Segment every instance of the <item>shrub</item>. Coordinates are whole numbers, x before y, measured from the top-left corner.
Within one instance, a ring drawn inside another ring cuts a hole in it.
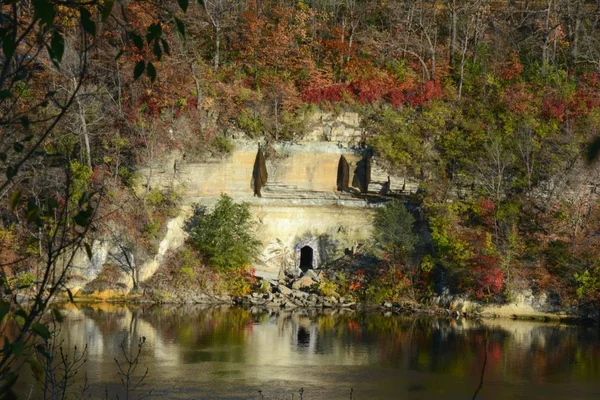
[[[398,257],[398,261],[412,254],[418,241],[418,237],[413,231],[415,220],[403,203],[397,200],[393,200],[387,206],[376,209],[374,223],[375,231],[374,238],[383,251],[388,254]]]
[[[333,294],[339,288],[333,282],[323,277],[319,285],[319,289],[324,296],[332,296]]]
[[[242,267],[240,268],[226,271],[220,275],[220,280],[216,289],[233,296],[243,296],[248,294],[251,292],[256,280],[253,269]]]
[[[193,215],[186,221],[185,228],[190,236],[190,242],[202,255],[210,266],[221,271],[230,271],[250,265],[257,255],[260,244],[253,231],[250,211],[247,203],[236,204],[229,196],[223,193],[212,211],[208,211],[207,208],[196,204],[193,208]]]
[[[600,302],[600,268],[596,268],[591,270],[587,269],[582,273],[575,273],[574,277],[578,285],[576,292],[578,296],[581,300],[588,301]]]
[[[243,109],[237,117],[237,123],[239,128],[252,137],[256,137],[262,133],[264,129],[264,124],[259,114],[251,110],[247,109]]]
[[[211,148],[212,148],[214,153],[226,155],[231,153],[234,149],[234,145],[230,139],[226,137],[221,135],[216,135],[218,136],[213,137],[210,143]]]

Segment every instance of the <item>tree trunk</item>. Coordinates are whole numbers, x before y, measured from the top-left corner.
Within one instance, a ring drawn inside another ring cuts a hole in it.
[[[215,40],[215,46],[214,67],[214,71],[217,72],[219,67],[220,59],[220,28],[218,24],[214,24]]]
[[[200,111],[201,105],[201,96],[200,83],[199,79],[196,74],[195,69],[195,64],[196,60],[195,60],[190,63],[190,66],[192,74],[192,78],[194,79],[196,91],[196,98],[197,102],[196,109]]]
[[[86,161],[88,166],[92,169],[91,153],[91,149],[88,130],[87,123],[85,116],[85,110],[80,98],[77,95],[75,99],[76,100],[78,115],[81,125],[80,130],[82,134],[84,139],[84,143],[86,151]],[[77,83],[74,77],[74,84],[76,88]]]
[[[457,17],[456,0],[453,0],[449,3],[451,4],[450,15],[450,53],[449,57],[450,61],[450,66],[453,67],[455,60],[455,54],[457,46]]]
[[[549,59],[549,53],[550,31],[550,16],[552,4],[552,0],[548,0],[546,12],[546,16],[544,28],[544,34],[542,48],[542,75],[544,76],[548,73]]]
[[[460,72],[458,91],[458,100],[460,100],[462,95],[463,82],[464,78],[464,71],[466,59],[466,54],[468,47],[468,37],[466,36],[464,41],[463,46],[461,53]]]
[[[278,110],[279,102],[277,99],[274,104],[275,123],[275,138],[277,142],[278,140],[278,134],[279,130],[278,123]]]

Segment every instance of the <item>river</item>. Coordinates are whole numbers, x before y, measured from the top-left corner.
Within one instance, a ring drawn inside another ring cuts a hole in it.
[[[478,399],[600,399],[600,335],[599,328],[506,320],[476,320],[384,315],[379,313],[333,312],[326,313],[303,311],[289,312],[206,306],[128,306],[103,303],[68,305],[61,309],[65,319],[59,328],[64,350],[87,345],[87,361],[76,378],[72,390],[77,392],[86,374],[92,398],[102,398],[107,390],[111,399],[121,392],[114,357],[122,361],[121,346],[134,350],[140,337],[146,337],[135,376],[140,377],[147,367],[148,374],[137,394],[153,399],[470,399],[482,381]],[[24,376],[19,385],[20,394],[33,393],[28,378]]]

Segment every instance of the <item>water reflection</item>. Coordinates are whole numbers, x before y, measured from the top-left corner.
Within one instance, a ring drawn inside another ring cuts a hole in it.
[[[486,353],[485,384],[480,398],[596,398],[600,393],[600,340],[597,328],[592,328],[501,320],[482,321],[402,317],[348,312],[286,312],[222,307],[180,306],[120,306],[103,303],[90,305],[70,305],[65,308],[67,317],[61,329],[66,345],[88,344],[87,372],[94,392],[101,393],[106,385],[117,391],[113,357],[118,355],[120,343],[135,347],[139,337],[146,336],[148,344],[143,361],[150,369],[148,384],[158,397],[166,395],[175,398],[248,398],[256,395],[258,389],[277,398],[291,398],[289,393],[302,387],[306,389],[304,398],[347,398],[349,389],[354,388],[355,398],[397,398],[400,393],[407,398],[470,398],[477,385]]]

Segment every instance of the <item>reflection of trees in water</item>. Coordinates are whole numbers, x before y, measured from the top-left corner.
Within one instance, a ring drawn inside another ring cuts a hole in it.
[[[486,339],[488,359],[485,379],[512,380],[528,380],[541,383],[557,380],[587,380],[600,378],[600,342],[598,329],[573,326],[557,326],[504,320],[481,322],[465,320],[387,316],[373,313],[328,313],[330,314],[250,311],[238,308],[200,307],[139,307],[131,309],[114,307],[108,309],[83,307],[86,318],[92,319],[102,334],[108,335],[130,330],[131,336],[138,335],[136,319],[140,319],[153,328],[163,341],[179,346],[183,362],[218,361],[243,362],[245,347],[253,330],[253,323],[278,325],[278,339],[296,344],[296,351],[323,354],[368,354],[369,361],[390,367],[449,374],[459,377],[466,376],[476,377],[480,374]]]
[[[252,329],[252,321],[251,314],[246,310],[238,308],[216,307],[209,307],[205,308],[191,307],[167,308],[157,307],[150,315],[148,321],[160,330],[160,335],[164,338],[168,338],[177,342],[182,350],[183,361],[192,363],[204,361],[233,362],[243,362],[244,344]]]
[[[598,331],[593,329],[538,324],[525,328],[523,332],[511,331],[510,325],[524,324],[520,329],[528,323],[507,321],[508,328],[490,327],[480,322],[449,319],[398,317],[386,317],[375,313],[349,316],[333,315],[319,317],[319,351],[326,352],[335,344],[350,348],[357,345],[374,347],[378,349],[379,361],[386,366],[407,368],[420,371],[449,373],[456,376],[479,376],[483,362],[486,338],[488,356],[486,376],[492,378],[515,380],[525,379],[542,383],[559,377],[564,381],[600,377],[600,351]]]

